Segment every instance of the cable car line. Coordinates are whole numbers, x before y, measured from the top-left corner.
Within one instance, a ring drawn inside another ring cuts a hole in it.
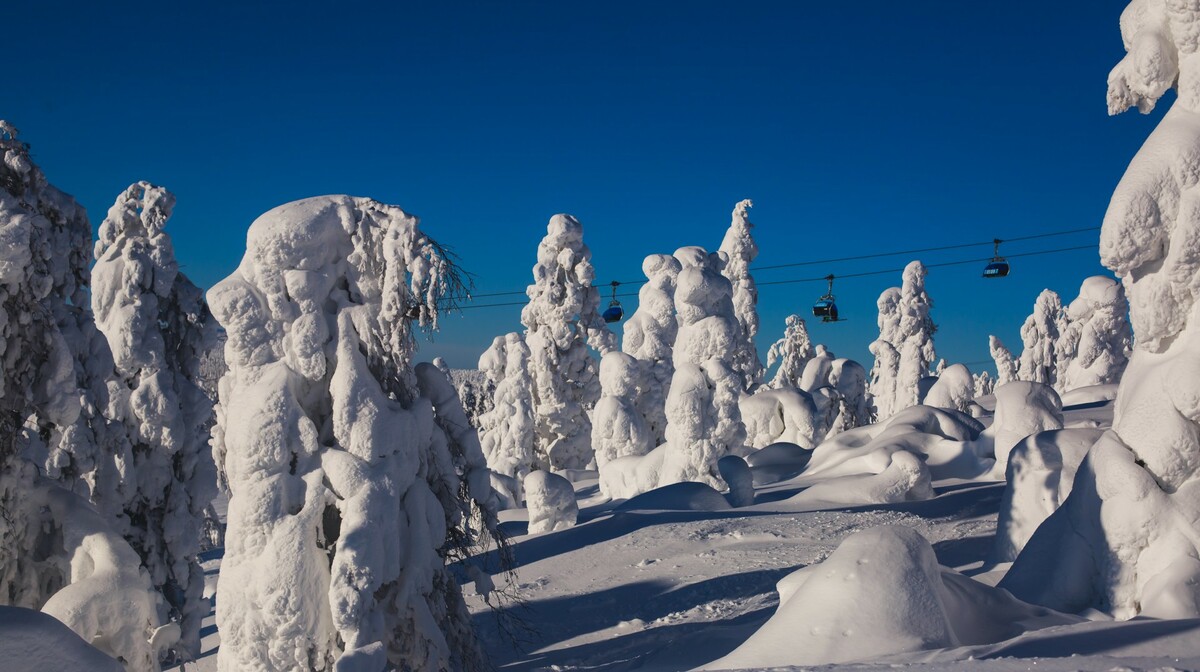
[[[758,271],[852,261],[930,252],[943,251],[988,245],[994,245],[997,239],[986,241],[958,244],[879,253],[769,265],[758,265],[750,267],[750,271]],[[1009,238],[1004,238],[1002,242],[1009,243],[1100,230],[1099,226],[1088,227]],[[460,300],[471,300],[491,297],[525,295],[526,289],[518,290],[481,293],[473,293],[466,297],[456,297]],[[616,281],[621,285],[639,286],[649,281],[643,278],[639,280],[625,281]],[[603,286],[594,284],[594,287]]]
[[[1084,245],[1012,254],[1007,255],[1008,258],[1018,258],[1060,253],[1089,249],[1097,249],[1094,244]],[[830,275],[826,276],[756,282],[757,287],[816,282],[830,282]],[[899,273],[903,272],[904,268],[891,268],[891,269],[842,274],[837,275],[836,279],[858,278]],[[992,261],[992,257],[983,257],[954,261],[925,264],[925,268],[937,268],[980,263]],[[479,304],[457,306],[457,310],[526,305],[528,301]],[[614,286],[613,301],[620,297],[630,297],[637,296],[637,292],[616,293]],[[617,282],[612,284],[620,285],[629,283]]]

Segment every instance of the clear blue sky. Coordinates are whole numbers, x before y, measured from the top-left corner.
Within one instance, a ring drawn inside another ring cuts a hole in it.
[[[80,199],[97,225],[118,192],[141,178],[171,188],[179,199],[170,231],[186,273],[206,288],[234,269],[244,250],[245,228],[259,213],[284,202],[317,194],[348,193],[394,203],[421,217],[425,231],[456,249],[482,292],[524,288],[549,216],[567,211],[581,218],[600,281],[638,279],[643,256],[691,244],[718,247],[735,201],[751,197],[762,265],[982,240],[1098,225],[1123,169],[1161,115],[1106,116],[1105,75],[1124,54],[1117,24],[1123,0],[1020,0],[1001,3],[869,0],[862,2],[548,2],[309,4],[19,2],[4,7],[8,79],[0,114],[19,128],[52,182]],[[987,360],[987,334],[996,333],[1019,350],[1018,329],[1042,287],[1054,288],[1070,300],[1086,275],[1104,272],[1093,250],[1018,261],[1009,280],[983,281],[976,266],[933,269],[929,278],[940,354],[953,361]],[[816,340],[869,365],[878,292],[900,281],[899,274],[847,280],[836,288],[845,324],[809,326]],[[449,318],[433,343],[422,343],[422,358],[444,355],[453,366],[471,366],[493,335],[518,328],[519,307],[470,310]],[[761,349],[781,334],[786,314],[807,311],[822,284],[763,287]],[[761,272],[758,281],[898,268],[908,259],[889,259]],[[1012,245],[1010,252],[1095,243],[1096,233]],[[986,255],[988,249],[925,254],[927,264]]]

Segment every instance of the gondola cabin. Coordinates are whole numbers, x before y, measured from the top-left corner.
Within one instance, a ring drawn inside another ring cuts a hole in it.
[[[813,316],[822,318],[823,321],[837,321],[838,308],[832,299],[821,298],[813,305]]]
[[[607,309],[603,312],[602,317],[606,323],[615,323],[620,321],[623,317],[623,309],[619,303],[614,300]]]
[[[1009,263],[1004,260],[992,260],[985,268],[982,274],[983,278],[1000,278],[1005,277],[1009,274],[1010,268]]]

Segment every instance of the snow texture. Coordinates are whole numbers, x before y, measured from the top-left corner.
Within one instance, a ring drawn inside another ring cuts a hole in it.
[[[1057,292],[1047,289],[1041,292],[1036,300],[1032,314],[1027,318],[1021,329],[1023,348],[1019,362],[1018,380],[1042,383],[1055,388],[1058,382],[1056,346],[1065,323],[1062,314],[1061,300]]]
[[[718,469],[722,478],[728,485],[727,498],[731,506],[738,507],[748,506],[754,503],[754,490],[753,475],[747,462],[742,458],[736,455],[728,455],[718,460]]]
[[[798,387],[806,364],[813,355],[813,350],[804,319],[795,314],[787,316],[784,336],[771,345],[768,351],[768,367],[779,365],[769,385],[772,389],[781,389],[787,387]]]
[[[775,614],[738,649],[702,669],[714,670],[831,664],[870,659],[882,655],[1000,641],[1032,628],[1079,620],[1019,602],[1004,592],[940,567],[928,541],[912,528],[888,524],[849,535],[825,561],[796,571],[779,581],[780,604]]]
[[[536,461],[556,469],[586,469],[593,458],[590,446],[591,424],[588,413],[601,395],[596,363],[588,353],[589,344],[603,355],[616,349],[616,339],[598,313],[600,294],[594,286],[595,276],[590,250],[583,242],[583,227],[577,219],[568,214],[557,214],[550,219],[546,235],[539,244],[536,263],[533,268],[534,282],[525,290],[530,302],[522,309],[521,322],[526,328],[525,340],[530,352],[529,367],[532,385],[536,433],[534,453]]]
[[[989,339],[989,349],[997,370],[996,387],[1018,380],[1019,362],[998,337],[991,335]]]
[[[732,284],[732,297],[735,315],[740,326],[740,336],[737,340],[731,367],[743,379],[743,391],[752,391],[762,382],[764,368],[759,358],[755,339],[759,331],[760,323],[757,307],[758,292],[749,268],[757,256],[759,251],[751,232],[753,225],[749,220],[748,210],[754,205],[748,198],[735,205],[730,226],[726,232],[719,249],[726,262],[721,272]]]
[[[761,390],[755,394],[742,397],[738,403],[746,432],[746,446],[753,448],[760,448],[782,441],[811,449],[823,438],[828,428],[812,395],[802,390],[793,388]]]
[[[920,261],[912,261],[904,269],[901,287],[884,290],[877,302],[880,337],[869,347],[876,361],[872,369],[870,389],[876,408],[876,418],[885,420],[901,410],[920,403],[920,381],[928,376],[930,367],[937,360],[932,337],[936,328],[930,316],[932,302],[925,290],[924,280],[927,271]]]
[[[247,234],[247,251],[237,270],[208,293],[213,313],[226,329],[228,373],[222,379],[215,444],[223,452],[230,489],[226,546],[217,593],[217,624],[221,633],[219,669],[382,669],[386,663],[402,669],[473,669],[483,665],[458,586],[446,569],[446,557],[479,535],[471,521],[496,519],[485,511],[493,497],[484,459],[449,383],[434,367],[413,370],[413,324],[436,326],[438,301],[454,288],[454,270],[438,245],[422,233],[415,218],[396,207],[361,198],[326,196],[284,204],[257,218]]]
[[[602,472],[607,463],[616,458],[633,455],[644,455],[655,447],[652,433],[636,404],[638,390],[643,386],[643,369],[637,359],[622,352],[615,351],[605,354],[601,361],[600,374],[602,396],[593,412],[592,442],[597,468]]]
[[[899,450],[890,453],[887,467],[877,474],[856,475],[836,477],[821,481],[788,500],[790,504],[827,507],[887,504],[931,499],[934,495],[930,473],[922,458],[911,452]]]
[[[209,602],[203,598],[204,577],[198,561],[205,511],[217,493],[215,467],[208,443],[212,421],[212,405],[200,384],[202,358],[216,341],[216,328],[199,289],[179,272],[171,241],[164,229],[176,200],[169,191],[141,181],[120,194],[100,227],[92,273],[91,303],[97,325],[109,343],[115,366],[107,415],[124,424],[132,449],[132,463],[126,467],[124,514],[130,523],[126,535],[151,575],[154,584],[170,604],[170,618],[179,623],[182,632],[181,657],[186,660],[200,655],[200,623],[209,612]]]
[[[125,667],[86,642],[61,622],[50,616],[28,609],[0,606],[0,631],[5,635],[0,640],[0,660],[4,661],[6,672],[47,672],[55,670],[85,670],[89,672],[125,672]]]
[[[529,513],[528,533],[533,534],[549,532],[570,528],[576,524],[578,509],[572,484],[565,477],[542,470],[529,473],[524,479],[524,490]]]
[[[1100,243],[1101,261],[1123,281],[1136,342],[1118,392],[1112,429],[1098,440],[1078,470],[1071,494],[1034,534],[1001,584],[1020,597],[1061,609],[1099,608],[1124,618],[1136,615],[1175,617],[1200,615],[1200,527],[1195,523],[1200,500],[1197,478],[1200,465],[1200,385],[1194,373],[1200,364],[1200,322],[1195,313],[1200,265],[1200,84],[1200,7],[1192,0],[1134,0],[1121,16],[1121,33],[1128,54],[1109,74],[1109,110],[1115,114],[1133,106],[1146,113],[1169,88],[1177,88],[1177,99],[1139,151],[1116,188],[1104,220]]]
[[[955,410],[969,414],[975,395],[976,381],[967,367],[961,364],[955,364],[945,368],[938,377],[936,382],[926,395],[923,401],[924,405]]]
[[[1110,278],[1099,275],[1084,279],[1078,297],[1065,309],[1066,325],[1056,349],[1061,363],[1058,368],[1059,392],[1080,388],[1119,382],[1127,364],[1132,345],[1132,333],[1128,318],[1129,307],[1122,285]]]
[[[674,295],[678,277],[682,267],[679,261],[671,255],[655,254],[644,258],[642,269],[648,281],[639,289],[637,310],[625,323],[623,330],[622,351],[640,360],[645,371],[637,398],[637,405],[651,434],[654,446],[661,445],[665,440],[667,423],[665,407],[673,373],[673,349],[678,331],[678,323],[675,313]]]
[[[679,329],[673,356],[675,369],[667,402],[667,451],[663,461],[660,485],[684,481],[702,482],[719,489],[723,487],[717,468],[717,461],[724,455],[743,451],[746,436],[738,405],[743,389],[743,380],[733,367],[741,327],[734,313],[731,284],[721,273],[724,262],[721,255],[708,253],[700,247],[686,247],[674,253],[683,268],[679,276],[675,297]]]
[[[1024,381],[1017,381],[997,387],[994,393],[996,402],[992,424],[987,431],[994,441],[995,473],[997,479],[1004,476],[1010,452],[1026,437],[1041,432],[1060,429],[1064,426],[1061,401],[1057,393],[1048,385]]]

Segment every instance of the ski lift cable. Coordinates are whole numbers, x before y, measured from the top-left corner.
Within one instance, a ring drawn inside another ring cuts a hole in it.
[[[1082,245],[1055,249],[1027,252],[1007,255],[1008,259],[1053,254],[1090,249],[1095,249],[1096,245]],[[829,276],[757,282],[756,287],[817,282],[828,282]],[[836,275],[837,280],[899,273],[903,272],[904,268],[893,268],[882,270]],[[927,269],[980,263],[990,261],[991,257],[960,260],[956,261],[925,264]],[[527,301],[464,305],[458,306],[457,310],[511,306],[520,306],[527,305]],[[617,297],[630,297],[637,296],[637,292],[627,292],[613,295]]]
[[[893,256],[960,249],[994,244],[995,239],[986,241],[886,252],[852,256],[768,265],[751,266],[751,271],[758,271],[871,259]],[[1098,226],[1088,227],[1001,239],[1006,243],[1060,236],[1099,230]],[[524,295],[526,290],[518,290],[472,294],[468,297],[459,297],[470,300],[490,297]],[[630,281],[618,281],[618,284],[635,286],[645,284],[649,280],[642,279]],[[598,288],[612,283],[592,284]],[[849,275],[840,277],[854,277]]]

